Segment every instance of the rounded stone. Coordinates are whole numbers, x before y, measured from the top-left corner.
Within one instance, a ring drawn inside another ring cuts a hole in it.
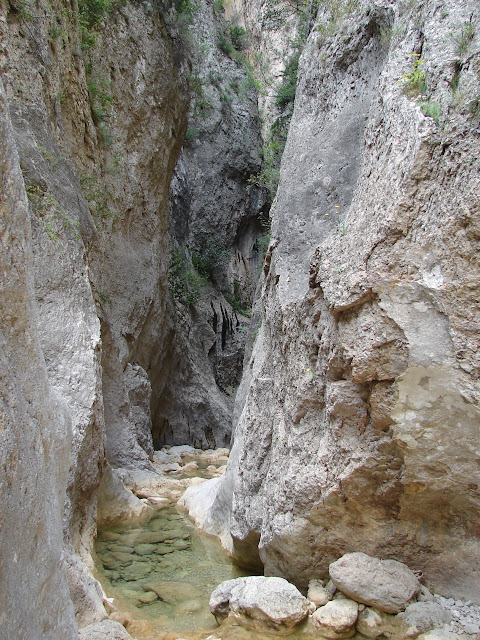
[[[372,606],[387,613],[396,614],[405,609],[408,603],[420,590],[420,584],[414,573],[404,564],[394,560],[382,560],[372,557],[360,552],[345,554],[338,560],[330,565],[329,570],[331,579],[341,592],[358,602]]]

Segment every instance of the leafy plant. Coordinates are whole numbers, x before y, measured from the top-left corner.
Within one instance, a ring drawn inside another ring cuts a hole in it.
[[[277,89],[275,102],[276,106],[282,109],[293,103],[295,99],[298,65],[301,51],[298,47],[290,58],[282,74],[282,81]]]
[[[475,31],[474,26],[471,22],[465,22],[462,28],[460,33],[456,34],[451,34],[451,39],[455,46],[455,52],[457,56],[462,57],[467,54],[470,45],[473,40],[475,35]]]
[[[226,248],[221,241],[213,237],[206,233],[201,233],[199,239],[198,246],[192,252],[192,263],[198,273],[213,281],[216,273],[227,265],[230,257],[230,252]]]
[[[44,158],[54,167],[56,167],[59,163],[61,159],[61,157],[51,150],[44,147],[38,144],[38,148]]]
[[[198,129],[192,127],[192,128],[189,127],[185,133],[184,142],[187,143],[192,141],[197,137],[199,132]]]
[[[427,87],[425,73],[423,66],[426,60],[422,60],[419,53],[413,53],[409,54],[412,60],[410,71],[403,74],[400,81],[404,83],[404,90],[406,94],[412,97],[425,94],[427,93]]]
[[[37,185],[26,185],[26,189],[27,195],[32,205],[32,209],[40,220],[44,230],[51,241],[59,248],[59,234],[58,219],[63,220],[66,227],[72,231],[76,239],[80,241],[79,227],[79,223],[67,214],[61,207],[58,201],[46,190]]]
[[[168,280],[169,290],[173,298],[182,304],[187,305],[191,305],[198,301],[202,282],[198,273],[189,267],[188,260],[184,249],[177,250],[171,249],[170,263],[169,267]]]
[[[93,188],[86,193],[85,196],[91,208],[93,209],[94,213],[104,220],[111,218],[115,220],[119,219],[118,214],[113,213],[109,207],[109,203],[111,199],[111,194],[105,190]]]
[[[439,119],[442,112],[442,108],[440,104],[435,102],[428,101],[420,102],[420,107],[422,112],[425,116],[430,117],[439,125]]]
[[[87,80],[87,86],[89,91],[91,107],[97,123],[102,122],[110,116],[112,105],[113,97],[110,92],[110,83],[105,78],[100,76],[101,77],[89,77]]]
[[[226,32],[228,35],[231,43],[233,47],[236,51],[242,51],[246,49],[249,45],[249,37],[247,31],[242,27],[238,25],[232,23],[227,26]]]
[[[111,10],[116,0],[78,0],[80,32],[81,30],[82,48],[87,50],[95,46],[95,37],[94,30],[104,18]]]
[[[235,311],[244,316],[250,318],[251,316],[251,308],[245,308],[238,294],[232,294],[225,291],[224,296],[227,301],[232,307]]]
[[[288,113],[278,117],[272,125],[270,129],[268,140],[263,149],[263,170],[258,174],[250,177],[250,182],[257,185],[266,187],[271,198],[274,198],[279,182],[281,158],[285,147],[287,137],[288,125],[292,114]]]
[[[32,12],[32,8],[28,0],[16,0],[14,1],[10,0],[10,10],[8,14],[8,21],[10,22],[13,16],[20,21],[28,21],[33,20],[34,16]]]

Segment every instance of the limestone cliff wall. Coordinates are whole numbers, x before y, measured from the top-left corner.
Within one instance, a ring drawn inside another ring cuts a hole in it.
[[[478,2],[428,1],[424,2],[359,2],[323,3],[301,58],[296,97],[272,220],[272,241],[267,257],[262,293],[263,321],[237,399],[239,416],[231,458],[224,480],[211,487],[213,506],[203,517],[204,527],[222,536],[225,544],[244,562],[258,562],[258,552],[267,574],[280,575],[304,587],[310,577],[325,577],[328,563],[346,552],[356,550],[401,560],[424,573],[427,584],[440,592],[478,599],[479,446],[478,371],[478,223],[480,19]]]
[[[0,177],[2,188],[0,215],[1,250],[0,259],[2,275],[0,289],[2,400],[0,407],[0,449],[2,509],[0,519],[2,597],[0,607],[0,629],[3,638],[33,638],[32,629],[38,629],[36,637],[55,639],[60,634],[67,639],[76,637],[73,606],[65,596],[68,591],[62,555],[62,513],[68,474],[71,439],[71,420],[67,407],[49,380],[38,329],[38,313],[34,303],[33,254],[27,200],[4,89],[0,83]]]
[[[7,508],[1,532],[5,566],[2,570],[2,599],[1,634],[5,638],[74,637],[73,611],[65,581],[67,575],[79,627],[105,616],[101,590],[91,576],[91,548],[96,528],[96,494],[106,460],[117,466],[149,466],[152,449],[149,406],[151,393],[162,385],[161,364],[168,355],[169,318],[167,308],[169,185],[186,128],[188,107],[187,64],[173,13],[162,15],[143,4],[116,7],[82,37],[77,9],[61,3],[2,3],[0,7],[1,69],[5,86],[4,111],[8,108],[12,132],[4,115],[5,181],[2,186],[5,263],[2,279],[2,328],[8,341],[17,316],[26,327],[17,335],[17,347],[6,345],[5,388],[19,400],[11,416],[2,455]],[[10,280],[19,277],[18,293],[12,298]],[[65,497],[63,527],[64,549],[62,553],[61,503]],[[25,412],[25,435],[16,433]],[[12,306],[20,304],[22,316]]]
[[[174,306],[175,329],[172,354],[163,372],[166,382],[162,393],[157,394],[152,405],[153,434],[155,445],[189,443],[204,448],[229,446],[232,429],[233,400],[241,377],[246,336],[250,321],[250,309],[261,268],[262,257],[257,238],[265,235],[264,225],[268,217],[268,201],[265,189],[252,180],[262,169],[260,126],[256,93],[253,80],[247,72],[243,53],[235,49],[228,38],[229,24],[220,10],[208,2],[196,6],[188,29],[192,67],[191,75],[192,95],[186,139],[171,185],[171,220],[170,225],[172,266],[170,287]]]

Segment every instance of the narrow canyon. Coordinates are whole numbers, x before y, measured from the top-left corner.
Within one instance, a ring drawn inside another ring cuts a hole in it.
[[[479,612],[463,626],[426,639],[480,639],[480,5],[478,0],[0,0],[0,640],[244,640],[215,630],[191,637],[187,632],[125,626],[99,575],[99,554],[121,535],[128,546],[128,528],[148,527],[135,554],[157,552],[157,524],[178,533],[174,548],[185,555],[208,533],[209,544],[220,544],[237,581],[249,576],[284,578],[304,595],[311,594],[312,582],[324,587],[344,554],[364,554],[410,566],[428,593]],[[366,627],[315,638],[401,637],[383,628],[371,636]],[[165,599],[152,588],[139,605]],[[109,527],[125,526],[127,532],[108,537]],[[191,534],[187,514],[200,532]],[[208,546],[212,559],[222,552]]]

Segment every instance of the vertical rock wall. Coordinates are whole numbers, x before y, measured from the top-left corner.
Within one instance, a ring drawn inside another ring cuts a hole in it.
[[[267,219],[268,205],[265,189],[256,185],[252,179],[262,168],[260,128],[255,87],[247,71],[242,53],[231,48],[229,56],[219,45],[228,33],[228,25],[223,16],[212,4],[204,3],[196,7],[189,33],[192,68],[191,76],[192,96],[187,134],[183,151],[175,172],[171,190],[171,260],[177,260],[177,271],[171,286],[175,308],[175,332],[172,338],[174,348],[163,374],[166,381],[163,392],[155,397],[152,407],[153,432],[155,445],[190,443],[203,448],[229,447],[232,428],[233,399],[241,377],[245,340],[250,322],[250,309],[262,262],[258,238],[266,233],[261,224]],[[189,300],[181,288],[187,280],[192,285]]]
[[[0,210],[1,264],[0,305],[1,330],[0,343],[2,401],[0,407],[0,484],[2,499],[0,522],[2,596],[0,606],[0,632],[4,639],[39,637],[52,640],[60,635],[68,640],[76,637],[73,606],[69,600],[62,549],[62,513],[70,459],[71,419],[64,401],[50,383],[38,329],[38,310],[35,303],[32,246],[27,201],[4,90],[0,83],[0,173],[2,200]]]
[[[478,264],[479,50],[480,14],[476,2],[348,2],[322,5],[300,62],[296,99],[273,216],[272,241],[266,260],[262,295],[263,321],[238,397],[240,414],[227,475],[215,488],[214,506],[205,516],[204,527],[219,535],[243,562],[258,562],[257,542],[266,574],[281,575],[304,587],[310,577],[324,577],[329,563],[344,553],[356,550],[404,561],[424,573],[428,585],[443,593],[478,598],[478,527],[480,505],[478,475],[478,333],[475,318],[478,301]]]
[[[73,637],[75,626],[66,575],[79,627],[105,617],[101,589],[91,576],[91,549],[96,530],[96,496],[106,457],[112,464],[148,466],[152,448],[149,404],[151,391],[159,386],[158,366],[168,351],[167,276],[168,187],[186,128],[188,101],[186,64],[178,37],[168,35],[163,17],[143,5],[117,7],[96,27],[95,46],[81,41],[77,12],[62,3],[45,4],[3,3],[0,11],[1,67],[5,88],[2,107],[9,110],[14,133],[8,129],[6,112],[2,134],[5,179],[2,183],[2,219],[6,261],[2,273],[2,330],[5,334],[5,402],[10,412],[2,455],[7,509],[1,532],[4,557],[1,574],[2,610],[0,621],[2,638]],[[17,315],[25,326],[17,336],[14,326]],[[63,551],[61,513],[64,498]],[[15,430],[24,421],[21,437]]]

